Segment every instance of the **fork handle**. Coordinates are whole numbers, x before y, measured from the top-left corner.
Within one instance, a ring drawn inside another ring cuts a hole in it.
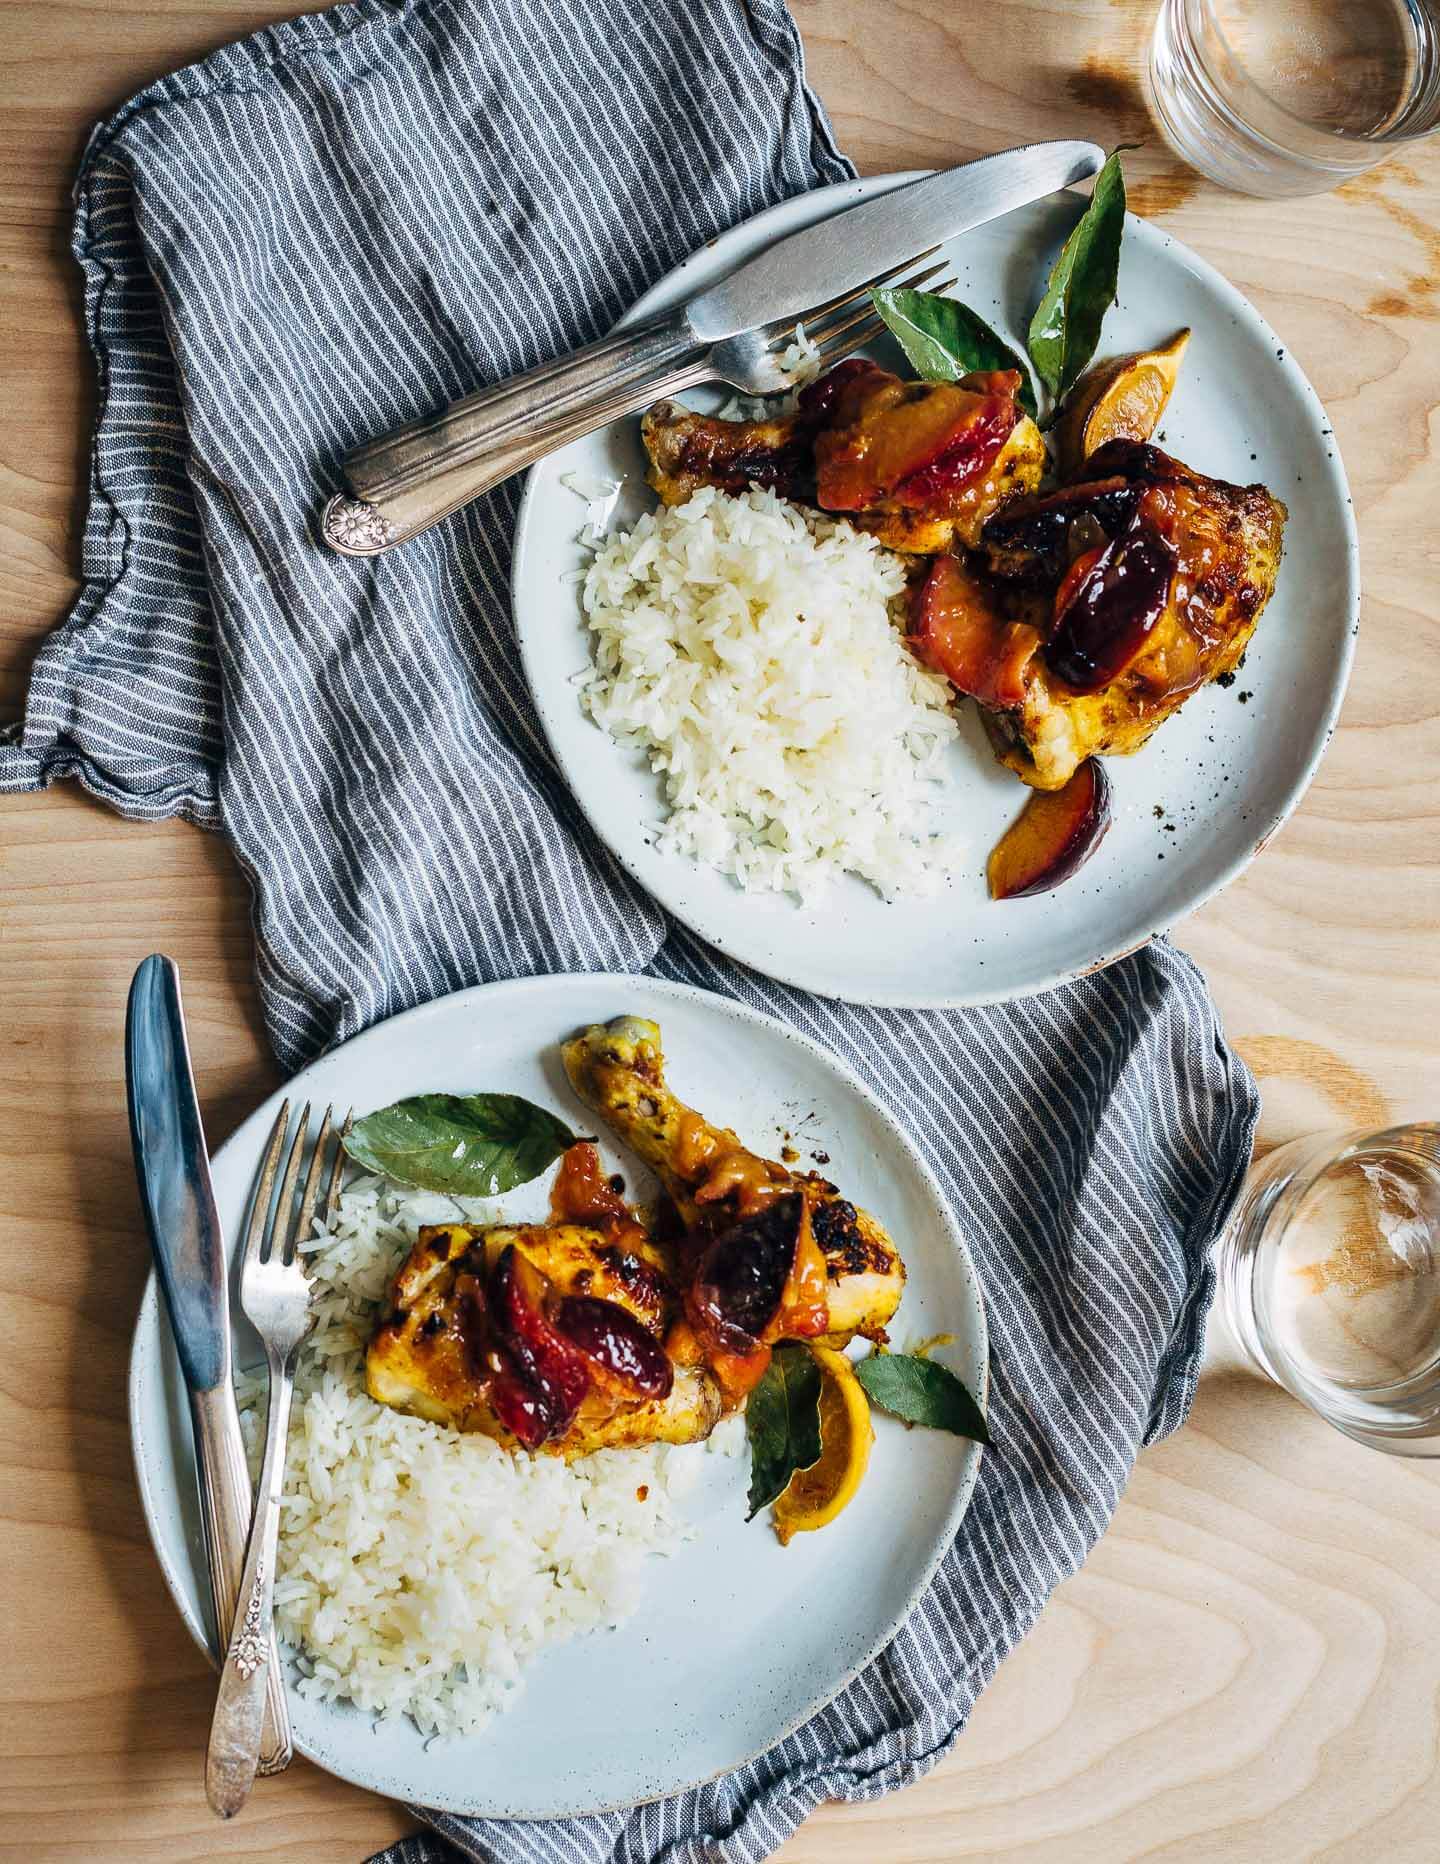
[[[216,1627],[214,1649],[217,1661],[222,1661],[234,1618],[253,1509],[252,1485],[232,1389],[228,1379],[212,1390],[190,1393],[199,1468],[203,1524]],[[280,1656],[272,1635],[268,1645],[266,1702],[259,1771],[266,1776],[286,1770],[294,1755]]]
[[[678,312],[625,330],[453,403],[435,416],[407,425],[356,450],[341,462],[349,489],[374,516],[365,535],[355,524],[341,524],[346,500],[331,500],[322,529],[327,543],[344,554],[373,555],[404,542],[547,453],[651,402],[712,377],[708,346],[697,340],[683,314]]]
[[[268,1667],[267,1659],[273,1635],[273,1591],[281,1496],[293,1386],[294,1358],[284,1359],[269,1352],[270,1396],[265,1448],[235,1615],[222,1665],[206,1759],[206,1793],[213,1810],[223,1818],[232,1817],[246,1802],[257,1770],[264,1717]]]

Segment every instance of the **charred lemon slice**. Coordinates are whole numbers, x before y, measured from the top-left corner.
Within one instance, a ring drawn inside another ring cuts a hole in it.
[[[797,1472],[774,1504],[774,1526],[782,1545],[798,1533],[814,1531],[829,1524],[843,1511],[857,1491],[867,1467],[873,1435],[868,1401],[848,1358],[831,1348],[813,1344],[810,1349],[820,1369],[822,1381],[820,1400],[821,1456],[810,1468]]]
[[[1112,439],[1147,440],[1154,434],[1173,390],[1191,332],[1185,328],[1161,349],[1128,355],[1102,363],[1080,378],[1069,394],[1055,430],[1062,476],[1070,479],[1091,455]]]

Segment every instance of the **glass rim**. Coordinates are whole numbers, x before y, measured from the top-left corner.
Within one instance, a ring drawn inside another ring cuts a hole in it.
[[[1357,151],[1368,149],[1378,151],[1373,162],[1384,161],[1386,151],[1421,140],[1440,129],[1440,122],[1426,128],[1386,130],[1382,135],[1353,135],[1330,130],[1286,106],[1253,73],[1250,64],[1237,53],[1218,16],[1212,0],[1168,0],[1181,12],[1193,5],[1203,8],[1208,24],[1249,91],[1253,92],[1270,111],[1308,136]],[[1322,156],[1307,150],[1299,154],[1278,142],[1251,118],[1242,116],[1225,100],[1219,80],[1198,42],[1195,51],[1206,77],[1215,90],[1217,103],[1234,115],[1246,133],[1288,159],[1327,168]],[[1345,164],[1336,169],[1348,178],[1357,171]]]

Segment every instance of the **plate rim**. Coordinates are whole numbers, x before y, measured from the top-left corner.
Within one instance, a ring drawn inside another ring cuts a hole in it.
[[[973,1295],[972,1317],[980,1364],[978,1399],[985,1409],[990,1391],[990,1343],[984,1285],[961,1223],[935,1171],[898,1119],[844,1058],[805,1031],[744,1001],[686,982],[627,972],[545,973],[469,986],[395,1013],[316,1057],[274,1090],[238,1124],[212,1156],[216,1164],[230,1148],[260,1147],[248,1134],[264,1135],[281,1100],[292,1095],[311,1070],[360,1045],[377,1046],[400,1024],[422,1022],[500,992],[523,996],[555,987],[643,987],[667,996],[711,1007],[768,1030],[805,1049],[880,1119],[946,1220],[946,1238],[957,1257],[961,1278]],[[705,1786],[759,1759],[828,1707],[894,1640],[927,1593],[972,1504],[985,1446],[970,1440],[961,1475],[941,1529],[921,1573],[884,1630],[855,1663],[758,1748],[706,1775],[682,1780],[637,1798],[562,1806],[542,1812],[521,1811],[451,1794],[442,1803],[394,1777],[353,1769],[331,1750],[318,1750],[295,1732],[295,1751],[326,1772],[371,1792],[462,1816],[545,1822],[627,1810]],[[204,1573],[195,1574],[202,1612],[196,1617],[157,1528],[165,1457],[150,1445],[143,1426],[140,1396],[146,1378],[164,1379],[166,1360],[175,1360],[173,1339],[160,1307],[156,1272],[152,1262],[136,1313],[127,1364],[126,1399],[131,1456],[151,1549],[173,1603],[191,1639],[213,1663],[205,1628],[206,1598]],[[149,1366],[150,1331],[159,1330],[160,1362]],[[227,1235],[226,1265],[234,1264],[235,1239]],[[172,1482],[164,1492],[173,1499],[178,1485]],[[287,1697],[295,1694],[287,1677]]]
[[[1288,821],[1308,793],[1335,731],[1351,678],[1362,607],[1359,536],[1350,484],[1337,436],[1314,386],[1260,311],[1219,269],[1159,226],[1127,210],[1126,234],[1166,247],[1229,308],[1239,322],[1251,322],[1288,373],[1316,426],[1328,432],[1345,548],[1346,583],[1337,606],[1342,619],[1340,652],[1329,661],[1329,686],[1313,741],[1279,808],[1218,873],[1169,913],[1162,911],[1138,938],[1129,928],[1096,955],[1072,966],[1055,966],[1021,989],[975,983],[963,989],[820,990],[796,967],[743,955],[654,891],[597,820],[538,699],[532,664],[540,643],[519,625],[522,557],[549,456],[528,470],[516,520],[509,578],[510,611],[531,702],[557,770],[589,826],[609,854],[660,908],[721,954],[775,981],[834,1001],[875,1008],[949,1010],[996,1005],[1039,995],[1105,969],[1183,923],[1235,882]],[[817,214],[789,225],[801,203],[828,202],[832,213],[938,172],[918,167],[847,180],[784,199],[726,230],[685,258],[645,293],[613,327],[618,331],[681,300],[687,276],[752,233],[798,231],[831,215]]]

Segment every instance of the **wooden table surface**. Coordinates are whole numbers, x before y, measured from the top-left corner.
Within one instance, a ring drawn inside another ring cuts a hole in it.
[[[971,0],[795,0],[815,85],[863,170],[942,164],[1047,134],[1149,142],[1129,163],[1133,203],[1221,268],[1273,323],[1326,402],[1350,473],[1364,548],[1365,616],[1342,726],[1299,813],[1242,880],[1183,927],[1179,940],[1207,969],[1231,1033],[1263,1082],[1265,1144],[1323,1124],[1440,1116],[1440,463],[1440,146],[1412,154],[1327,196],[1276,205],[1226,196],[1181,171],[1150,130],[1137,78],[1154,0],[1014,0],[1002,13]],[[67,786],[1,810],[5,1065],[1,1071],[0,1542],[8,1607],[0,1653],[0,1853],[29,1860],[361,1859],[409,1826],[393,1807],[299,1763],[224,1829],[206,1811],[200,1777],[212,1682],[170,1603],[148,1546],[132,1477],[123,1399],[127,1345],[146,1263],[129,1166],[120,1041],[126,984],[140,957],[162,947],[182,962],[208,1128],[216,1141],[274,1084],[252,988],[247,886],[221,844],[186,826],[132,827]],[[1251,1376],[1214,1339],[1191,1424],[1143,1458],[1108,1535],[987,1693],[952,1758],[903,1796],[861,1809],[823,1808],[780,1854],[787,1864],[1107,1864],[1130,1859],[1430,1863],[1440,1851],[1440,1469],[1362,1452]],[[12,0],[7,10],[0,311],[12,349],[0,471],[4,717],[18,714],[30,655],[74,597],[92,388],[68,246],[68,188],[87,127],[150,78],[292,9],[258,0]]]

